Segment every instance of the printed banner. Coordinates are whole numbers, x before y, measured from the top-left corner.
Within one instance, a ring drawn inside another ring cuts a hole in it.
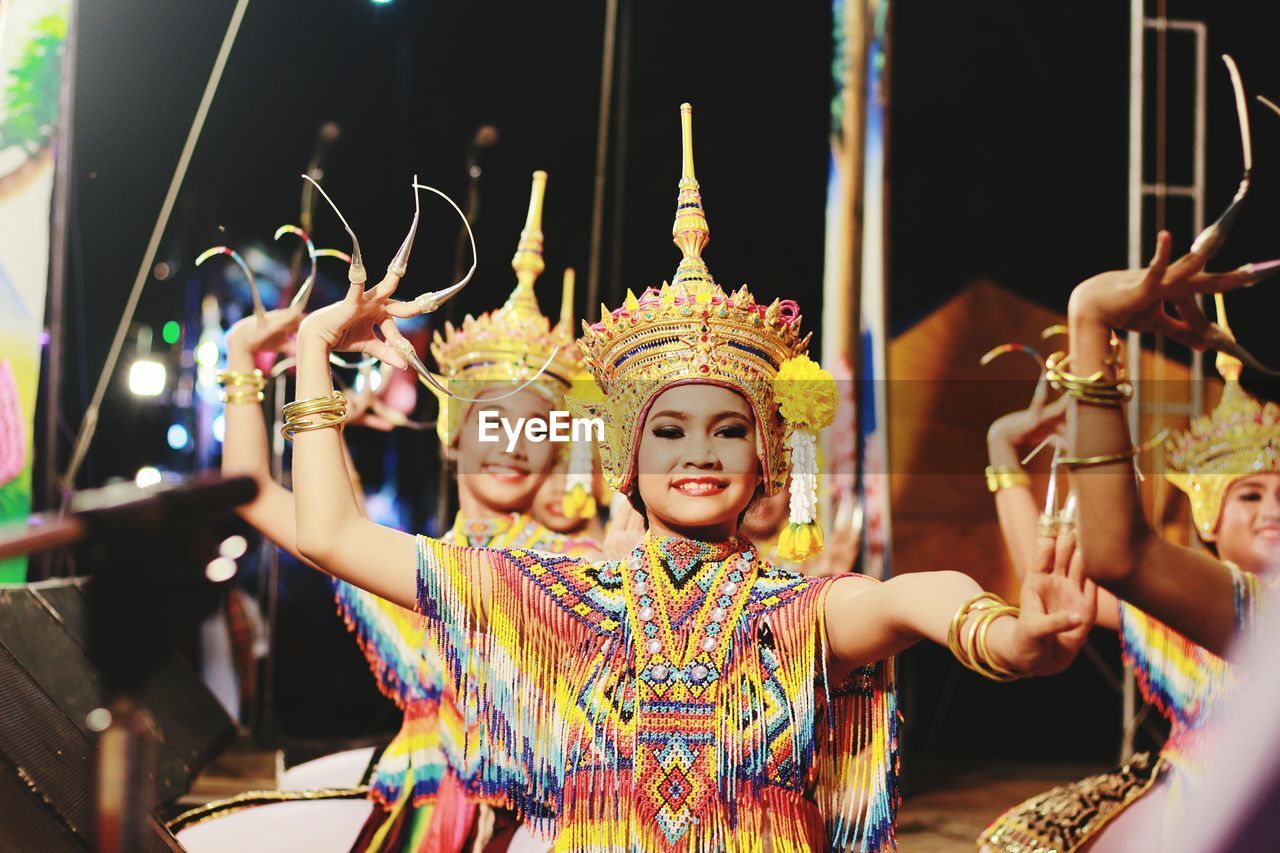
[[[54,147],[62,63],[70,0],[0,0],[0,523],[26,518],[30,511],[33,450],[33,422],[38,383],[49,257],[50,213],[54,171]],[[25,579],[26,560],[0,561],[0,582],[19,582]]]
[[[879,578],[889,574],[890,509],[887,467],[887,288],[884,259],[886,244],[884,213],[888,26],[889,0],[834,0],[833,98],[831,112],[831,161],[828,188],[824,290],[823,360],[838,378],[854,378],[862,391],[855,408],[851,392],[842,402],[838,417],[825,445],[827,469],[835,490],[857,488],[863,527],[861,571]]]

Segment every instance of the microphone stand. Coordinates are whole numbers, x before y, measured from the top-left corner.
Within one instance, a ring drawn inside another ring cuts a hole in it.
[[[467,151],[466,168],[468,182],[463,210],[467,225],[474,225],[480,209],[482,168],[480,162],[480,153],[496,144],[498,136],[496,128],[491,125],[482,125],[478,129]],[[439,448],[440,478],[437,484],[435,517],[437,535],[441,535],[450,528],[450,516],[456,510],[452,501],[453,490],[447,486],[456,476],[455,465],[448,452],[449,448],[441,444]],[[452,281],[458,281],[466,268],[465,262],[469,244],[467,226],[460,224],[455,245],[454,267]],[[452,322],[456,316],[456,300],[450,300],[444,307],[445,320]]]

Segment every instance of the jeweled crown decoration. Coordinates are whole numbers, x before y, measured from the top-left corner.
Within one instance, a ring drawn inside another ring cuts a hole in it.
[[[1215,364],[1224,381],[1223,393],[1217,406],[1209,414],[1195,418],[1186,432],[1177,434],[1166,443],[1167,478],[1189,497],[1197,530],[1203,535],[1215,531],[1226,491],[1235,480],[1262,473],[1280,473],[1280,406],[1270,402],[1263,405],[1249,395],[1238,383],[1242,365],[1236,358],[1219,353]],[[1222,295],[1216,294],[1219,325],[1228,329]]]
[[[579,414],[604,418],[607,438],[601,449],[602,466],[611,488],[628,493],[635,478],[634,460],[643,418],[658,393],[674,385],[695,382],[719,384],[741,392],[752,406],[757,424],[758,450],[764,471],[766,493],[773,494],[785,484],[788,469],[785,442],[788,426],[779,414],[771,384],[784,360],[806,352],[810,336],[802,334],[798,304],[790,300],[774,300],[770,305],[758,304],[745,285],[728,295],[714,281],[700,254],[711,236],[693,165],[690,104],[681,106],[684,158],[672,238],[683,254],[672,282],[646,290],[638,297],[629,290],[623,305],[613,312],[602,306],[600,323],[583,325],[584,334],[579,340],[586,366],[603,392],[603,402],[569,401]]]
[[[572,278],[567,278],[562,298],[561,318],[554,324],[540,311],[534,291],[535,282],[544,269],[542,215],[547,179],[546,171],[535,171],[533,177],[528,215],[512,263],[518,283],[502,307],[475,317],[467,314],[459,327],[447,322],[443,332],[436,331],[430,349],[445,382],[463,383],[462,392],[470,397],[491,385],[512,387],[528,380],[551,359],[542,377],[530,387],[558,400],[583,368],[581,356],[573,345],[574,334]],[[442,439],[449,442],[456,436],[467,407],[454,404],[447,407],[449,415],[440,417],[437,427]]]

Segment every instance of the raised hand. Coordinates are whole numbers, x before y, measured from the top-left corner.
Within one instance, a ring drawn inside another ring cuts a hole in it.
[[[1012,653],[1020,671],[1028,674],[1045,675],[1061,672],[1072,662],[1085,642],[1097,618],[1098,588],[1084,576],[1082,560],[1075,547],[1075,535],[1064,527],[1064,531],[1056,538],[1042,537],[1038,538],[1035,567],[1024,578],[1021,594],[1019,622],[1014,634]]]
[[[396,346],[404,346],[403,339],[387,309],[400,280],[398,275],[389,272],[379,284],[365,291],[362,284],[353,283],[344,299],[310,314],[301,324],[300,335],[310,335],[323,342],[330,351],[366,353],[399,369],[408,367],[406,360],[396,350]]]
[[[1028,408],[1009,413],[993,421],[988,431],[988,443],[997,442],[1006,444],[1020,453],[1024,453],[1040,444],[1052,436],[1065,441],[1065,429],[1068,398],[1064,396],[1046,404],[1044,394],[1039,393]]]
[[[1223,338],[1223,330],[1209,322],[1194,300],[1194,295],[1225,292],[1255,283],[1278,269],[1269,264],[1248,265],[1227,273],[1203,273],[1208,254],[1191,252],[1170,263],[1172,240],[1167,230],[1158,234],[1155,254],[1150,265],[1144,269],[1119,270],[1099,274],[1077,286],[1071,297],[1071,311],[1073,315],[1098,321],[1114,329],[1160,333],[1193,349],[1205,349]],[[1177,316],[1167,312],[1165,302],[1174,304]]]
[[[293,349],[293,337],[303,320],[303,311],[299,306],[268,311],[261,315],[252,314],[241,319],[232,326],[227,335],[227,350],[236,349],[255,354],[259,352],[288,353]]]

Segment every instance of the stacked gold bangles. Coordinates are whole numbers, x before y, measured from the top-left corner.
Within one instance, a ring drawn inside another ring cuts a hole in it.
[[[1023,470],[1015,467],[999,465],[1001,466],[988,466],[985,470],[986,483],[989,490],[993,494],[1003,489],[1018,487],[1029,487],[1031,483],[1030,476]]]
[[[1120,377],[1113,379],[1105,379],[1102,370],[1088,377],[1077,376],[1064,369],[1070,358],[1065,352],[1056,352],[1047,358],[1045,364],[1045,377],[1052,388],[1088,404],[1120,408],[1133,396],[1133,386],[1127,379]]]
[[[341,425],[347,420],[347,398],[339,391],[334,391],[329,395],[295,401],[284,406],[283,411],[284,422],[281,428],[281,434],[287,440],[292,440],[297,433]]]
[[[220,371],[216,377],[216,381],[224,387],[221,393],[223,402],[230,404],[253,403],[261,402],[264,398],[264,392],[267,382],[261,370],[256,369],[251,372],[245,373],[229,370]]]
[[[993,681],[1008,682],[1019,678],[1016,673],[996,663],[988,647],[987,637],[991,624],[1001,617],[1008,615],[1018,617],[1019,608],[1009,605],[998,596],[989,592],[984,592],[971,599],[957,610],[951,621],[948,637],[948,646],[958,661],[967,668]],[[973,616],[973,624],[966,635],[965,623]]]

